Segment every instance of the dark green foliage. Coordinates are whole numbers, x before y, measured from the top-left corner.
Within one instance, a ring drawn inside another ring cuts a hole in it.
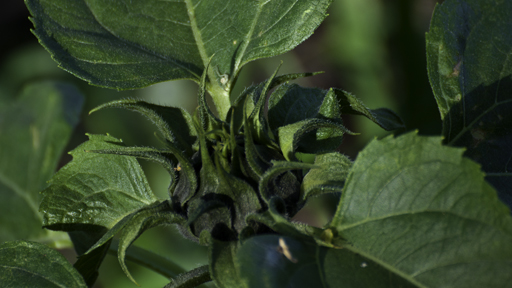
[[[13,241],[0,244],[0,278],[3,287],[58,287],[81,288],[87,287],[82,277],[64,257],[59,252],[52,249],[41,243],[24,241]]]
[[[496,193],[490,185],[484,181],[484,175],[477,164],[462,156],[463,149],[441,146],[441,137],[421,137],[412,132],[397,138],[388,137],[380,141],[373,141],[359,154],[347,179],[338,210],[329,226],[334,232],[333,243],[370,258],[419,286],[428,287],[440,287],[449,283],[453,287],[508,287],[512,268],[512,219],[506,205],[498,200]]]
[[[279,68],[267,80],[245,89],[231,104],[231,92],[243,65],[258,58],[274,56],[291,49],[310,36],[323,19],[330,0],[153,1],[83,0],[73,2],[26,0],[36,28],[34,32],[62,67],[91,83],[118,89],[140,88],[160,81],[187,78],[199,83],[198,106],[193,115],[180,108],[165,107],[133,99],[110,102],[93,109],[122,108],[142,114],[155,125],[163,147],[127,147],[111,135],[90,135],[88,140],[70,153],[74,159],[55,174],[43,194],[41,206],[45,228],[69,232],[80,258],[74,266],[62,264],[66,271],[41,271],[52,277],[64,276],[77,281],[66,287],[91,287],[97,276],[97,271],[111,243],[115,243],[121,268],[134,283],[125,262],[131,259],[143,263],[139,257],[129,257],[130,246],[145,231],[155,226],[176,225],[185,237],[208,247],[209,264],[187,272],[174,265],[144,265],[174,279],[166,287],[191,287],[210,281],[220,287],[512,287],[512,220],[508,207],[498,200],[496,191],[486,182],[479,166],[463,155],[465,149],[443,146],[441,137],[423,137],[414,132],[373,141],[352,161],[338,150],[346,135],[357,135],[345,127],[342,118],[346,114],[364,116],[386,130],[404,131],[405,123],[389,109],[370,109],[352,94],[338,89],[305,88],[288,82],[317,73],[277,75]],[[510,158],[508,105],[512,43],[508,40],[512,7],[507,1],[447,1],[436,9],[428,39],[429,74],[444,124],[443,136],[448,144],[467,147],[466,155],[483,163],[483,170],[502,183],[493,182],[505,196]],[[342,194],[334,218],[322,228],[291,221],[309,199],[327,193]],[[171,176],[168,198],[156,199],[136,158],[158,162]],[[34,251],[36,260],[49,248],[27,242],[11,242],[3,245],[10,255],[17,249]],[[0,280],[34,284],[38,281],[11,276],[12,268],[5,268]],[[11,262],[32,272],[32,263],[16,259]],[[217,113],[207,105],[207,93],[211,96]],[[147,261],[163,261],[146,253]],[[53,255],[49,261],[62,262]]]
[[[464,1],[450,1],[436,8],[429,33],[427,35],[427,54],[429,77],[443,122],[443,134],[446,144],[468,148],[465,155],[481,164],[487,175],[486,179],[496,188],[502,200],[512,207],[512,196],[511,192],[512,180],[512,149],[512,133],[510,127],[512,111],[512,66],[509,61],[511,53],[512,41],[510,34],[512,23],[512,3],[508,1],[485,1],[468,0]]]

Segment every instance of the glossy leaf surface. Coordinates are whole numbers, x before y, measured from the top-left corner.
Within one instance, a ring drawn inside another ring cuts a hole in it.
[[[44,225],[51,229],[70,231],[75,230],[81,230],[85,227],[90,225],[110,228],[125,216],[143,207],[150,205],[157,200],[151,190],[144,174],[136,159],[130,156],[110,155],[91,152],[91,150],[114,149],[122,145],[120,140],[108,135],[89,135],[89,140],[72,151],[73,160],[60,170],[52,179],[49,187],[42,192],[44,196],[40,208],[44,215]]]
[[[359,154],[348,177],[337,212],[329,226],[335,231],[334,244],[364,255],[420,287],[510,287],[510,272],[512,268],[512,223],[509,210],[498,198],[493,188],[486,182],[479,166],[471,160],[462,157],[463,149],[441,146],[441,137],[422,137],[410,133],[396,138],[388,137],[380,141],[374,140]]]
[[[74,128],[78,121],[83,99],[80,93],[72,86],[60,83],[46,82],[41,82],[27,86],[16,101],[0,110],[0,186],[0,242],[22,238],[41,241],[56,241],[59,236],[64,241],[68,236],[62,235],[58,236],[42,229],[42,215],[38,210],[41,199],[39,192],[46,187],[46,183],[54,173],[61,155]]]
[[[498,190],[500,197],[512,208],[512,196],[510,188],[512,184],[512,129],[512,61],[512,40],[509,36],[512,32],[512,3],[508,1],[467,0],[463,1],[449,1],[437,6],[431,24],[430,31],[427,36],[427,54],[429,77],[443,121],[443,135],[449,145],[468,147],[465,155],[480,163],[487,176],[487,180]]]
[[[138,88],[162,81],[187,78],[198,81],[211,56],[215,54],[212,63],[211,79],[217,79],[217,86],[229,86],[244,64],[258,58],[274,56],[290,50],[310,36],[326,16],[326,10],[331,0],[302,1],[296,0],[238,0],[234,1],[214,0],[205,1],[193,0],[163,1],[152,0],[128,2],[116,0],[104,1],[96,0],[64,1],[27,0],[27,5],[33,16],[34,31],[40,41],[52,54],[55,60],[65,69],[93,84],[121,89]]]
[[[81,276],[65,258],[58,252],[41,243],[24,241],[14,241],[10,242],[6,242],[0,245],[0,283],[2,287],[38,287],[51,288],[55,287],[80,288],[86,288],[87,286]]]

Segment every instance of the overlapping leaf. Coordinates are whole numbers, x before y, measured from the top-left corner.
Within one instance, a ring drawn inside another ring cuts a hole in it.
[[[213,158],[210,156],[205,138],[202,130],[198,127],[200,131],[200,150],[202,162],[202,167],[200,173],[200,186],[194,198],[190,201],[189,212],[189,221],[191,225],[193,221],[196,236],[199,236],[202,230],[210,231],[213,229],[219,229],[219,224],[223,223],[223,227],[228,228],[222,236],[218,232],[213,234],[220,239],[232,239],[234,237],[233,231],[241,231],[245,224],[244,220],[247,215],[260,209],[261,207],[257,194],[251,186],[243,180],[229,174],[220,164],[218,151],[214,151]]]
[[[334,244],[344,245],[344,248],[364,255],[419,287],[509,287],[512,267],[512,219],[506,206],[500,201],[492,187],[484,181],[484,175],[477,164],[470,160],[462,157],[463,149],[441,146],[441,137],[422,137],[410,133],[397,138],[388,137],[380,141],[374,140],[359,154],[348,177],[337,212],[330,225],[334,232]]]
[[[100,239],[103,233],[105,233],[106,229],[98,229],[98,231],[92,232],[74,231],[68,233],[73,243],[73,247],[79,258],[73,265],[73,266],[82,276],[88,287],[91,287],[96,281],[99,275],[99,269],[111,245],[111,241],[108,241],[99,247],[97,247],[91,252],[86,255],[83,254]]]
[[[315,88],[306,88],[293,84],[283,84],[276,89],[269,99],[268,110],[268,119],[270,127],[279,140],[280,146],[286,159],[294,159],[294,153],[296,148],[302,148],[301,151],[312,153],[320,152],[325,152],[335,150],[341,143],[343,134],[350,132],[342,125],[340,108],[338,104],[334,93]]]
[[[0,283],[2,287],[45,287],[49,288],[53,287],[84,288],[88,287],[81,276],[64,257],[64,256],[57,251],[50,248],[43,244],[25,241],[13,241],[11,242],[6,242],[0,245]]]
[[[274,56],[290,50],[310,36],[326,16],[326,10],[331,0],[302,1],[294,0],[241,0],[231,1],[217,0],[203,1],[195,0],[161,1],[152,0],[128,2],[118,1],[82,0],[71,3],[64,1],[26,0],[27,5],[32,14],[35,27],[34,33],[63,68],[94,84],[121,89],[136,88],[167,80],[187,78],[198,81],[210,57],[215,54],[212,65],[211,79],[217,79],[217,87],[229,86],[244,64],[258,58]]]
[[[269,99],[268,108],[268,120],[270,127],[278,139],[283,153],[287,159],[294,159],[295,150],[314,154],[332,152],[341,144],[344,134],[354,134],[343,126],[341,118],[342,114],[348,114],[363,115],[386,130],[393,130],[405,128],[402,121],[396,114],[389,110],[385,109],[370,110],[361,101],[349,93],[337,89],[323,90],[315,88],[306,88],[295,85],[284,84],[276,89]]]
[[[411,283],[367,258],[346,249],[336,249],[319,246],[314,242],[285,236],[273,235],[264,235],[251,238],[244,242],[238,250],[235,259],[235,268],[239,271],[235,277],[247,283],[247,287],[262,288],[285,287],[362,287],[415,287]]]
[[[65,84],[48,82],[33,83],[26,87],[16,101],[0,111],[0,199],[0,242],[17,239],[28,239],[48,242],[67,239],[65,235],[58,235],[41,229],[42,217],[38,210],[39,203],[41,199],[39,192],[45,187],[47,182],[55,171],[56,167],[74,127],[77,123],[83,100],[81,95],[74,87]]]
[[[143,208],[135,213],[133,215],[122,228],[121,233],[118,250],[118,259],[122,269],[131,281],[136,282],[129,272],[125,262],[126,252],[133,242],[144,232],[149,229],[157,226],[175,224],[179,224],[183,225],[185,223],[185,219],[181,216],[176,214],[171,208],[168,201],[161,202],[163,203]],[[118,231],[113,231],[110,237],[111,237]]]
[[[187,157],[191,157],[193,153],[193,147],[196,146],[197,136],[191,115],[182,108],[162,106],[134,99],[124,99],[122,100],[114,101],[101,105],[90,112],[91,113],[107,108],[120,108],[140,113],[152,122],[158,129],[164,139],[171,144],[181,150],[185,151],[183,156]]]
[[[346,178],[351,167],[352,163],[347,157],[340,153],[336,152],[321,154],[316,156],[314,164],[316,166],[308,172],[304,177],[301,187],[303,198],[319,195],[325,193],[341,192]]]
[[[184,273],[183,273],[172,279],[172,281],[163,288],[173,288],[192,287],[196,287],[206,282],[211,281],[209,270],[209,265],[204,265]]]
[[[337,104],[340,105],[341,113],[346,114],[361,115],[366,117],[373,122],[378,125],[382,128],[388,131],[397,130],[403,130],[405,127],[405,125],[401,118],[394,112],[391,110],[386,108],[370,109],[365,106],[362,101],[350,93],[342,90],[336,89],[332,89],[336,96]]]
[[[462,1],[448,1],[436,7],[431,24],[430,31],[427,35],[427,56],[429,77],[443,121],[443,135],[447,144],[468,147],[465,155],[480,163],[487,176],[487,180],[500,192],[500,197],[512,208],[512,196],[510,188],[512,184],[512,129],[512,61],[512,40],[509,36],[512,32],[512,5],[511,1],[466,0]]]
[[[44,225],[52,229],[69,231],[76,230],[81,230],[89,225],[110,228],[127,215],[153,203],[157,200],[152,192],[140,166],[134,157],[94,153],[90,150],[115,149],[121,145],[121,141],[109,135],[89,135],[90,139],[69,153],[74,157],[72,161],[60,170],[52,179],[49,187],[42,192],[44,196],[40,208],[44,215]]]

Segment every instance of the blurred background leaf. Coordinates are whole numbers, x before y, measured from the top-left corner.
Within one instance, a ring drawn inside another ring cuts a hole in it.
[[[427,78],[425,54],[425,33],[428,29],[435,0],[334,0],[327,19],[311,37],[292,51],[280,56],[249,63],[241,74],[232,97],[238,96],[245,86],[259,82],[269,77],[282,59],[283,63],[279,73],[290,73],[323,71],[327,73],[295,81],[301,85],[325,89],[335,87],[346,90],[361,98],[370,109],[385,107],[393,109],[405,120],[408,130],[419,129],[420,134],[437,135],[441,134],[441,119]],[[21,0],[2,0],[0,6],[0,107],[20,91],[24,84],[32,80],[47,79],[73,82],[86,97],[82,117],[65,151],[69,151],[87,140],[85,133],[111,133],[114,137],[121,138],[127,146],[135,145],[160,146],[153,134],[157,130],[141,116],[119,109],[110,109],[86,116],[87,112],[96,106],[105,102],[128,97],[136,97],[158,104],[184,107],[190,111],[196,107],[195,96],[198,90],[193,82],[184,80],[161,83],[139,90],[121,92],[93,87],[58,68],[49,55],[30,32],[32,25],[28,19],[28,11]],[[182,238],[174,228],[158,227],[145,232],[134,244],[174,259],[188,270],[206,263],[206,249]],[[354,159],[360,149],[374,136],[383,137],[384,133],[377,125],[362,117],[350,117],[345,119],[345,123],[350,130],[361,133],[361,136],[347,136],[339,150]],[[321,225],[327,222],[335,209],[337,195],[328,195],[310,202],[295,220],[306,221],[315,225]],[[115,257],[107,257],[100,271],[100,279],[96,287],[132,287],[132,283],[124,276]],[[170,179],[167,173],[156,164],[141,162],[152,189],[160,197],[165,197]],[[168,283],[167,279],[155,273],[128,263],[130,270],[142,287],[160,287]],[[58,165],[63,165],[72,158],[65,154]]]
[[[21,92],[19,96],[12,99],[11,103],[5,103],[0,108],[0,195],[2,200],[0,204],[0,242],[19,239],[31,240],[44,242],[57,246],[70,246],[66,233],[56,233],[42,229],[42,214],[39,213],[40,191],[46,187],[46,182],[54,173],[61,155],[78,121],[83,101],[83,97],[72,85],[55,82],[35,82],[26,86]]]

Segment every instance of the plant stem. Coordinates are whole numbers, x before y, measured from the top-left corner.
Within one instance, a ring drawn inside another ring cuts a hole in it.
[[[157,254],[139,247],[135,246],[131,246],[126,252],[126,259],[156,272],[164,276],[169,279],[174,278],[183,273],[187,271],[182,267],[170,260]],[[114,239],[108,251],[108,253],[117,257],[117,252],[119,241],[116,239]]]
[[[212,280],[209,271],[208,265],[202,266],[187,272],[180,275],[171,282],[163,288],[192,288]]]
[[[211,85],[207,85],[207,87],[208,91],[211,96],[219,117],[222,120],[226,121],[226,119],[228,112],[231,107],[230,96],[228,91],[224,90],[221,86],[213,84],[209,84]]]

